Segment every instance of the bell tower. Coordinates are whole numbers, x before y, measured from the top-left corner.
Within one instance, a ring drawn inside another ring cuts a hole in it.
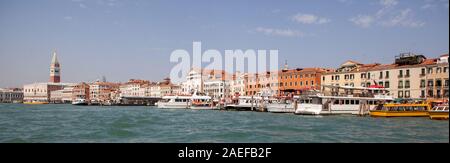
[[[50,78],[49,82],[56,83],[60,83],[60,65],[58,61],[57,56],[56,49],[53,53],[52,60],[50,67]]]

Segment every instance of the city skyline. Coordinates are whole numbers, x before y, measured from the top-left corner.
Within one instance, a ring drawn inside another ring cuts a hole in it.
[[[310,2],[304,1],[296,2],[292,1],[282,4],[271,4],[269,0],[256,3],[248,1],[235,1],[231,3],[199,1],[191,2],[175,1],[181,5],[171,6],[171,1],[130,1],[108,0],[86,1],[82,0],[50,1],[30,2],[2,1],[0,6],[0,25],[5,28],[0,29],[0,77],[0,87],[21,87],[24,83],[42,82],[47,81],[52,50],[57,49],[62,71],[62,82],[94,81],[106,76],[109,81],[126,81],[132,78],[146,79],[154,81],[158,81],[168,76],[170,69],[174,64],[169,62],[170,53],[177,49],[190,49],[193,41],[202,41],[205,49],[217,49],[221,51],[228,49],[278,49],[280,66],[288,59],[290,67],[317,67],[334,68],[349,59],[364,63],[391,63],[394,56],[402,52],[414,52],[423,54],[431,58],[447,53],[449,41],[448,0],[426,0],[404,1],[397,0],[365,1],[343,0]]]

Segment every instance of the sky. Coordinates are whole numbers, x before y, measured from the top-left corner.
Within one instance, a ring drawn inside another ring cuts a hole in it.
[[[202,49],[216,49],[224,53],[224,50],[247,49],[279,50],[280,67],[286,59],[291,68],[303,67],[316,67],[335,68],[347,60],[353,60],[363,63],[392,63],[395,55],[404,52],[414,52],[432,58],[449,52],[449,0],[285,0],[281,1],[269,0],[0,0],[0,87],[21,87],[23,84],[48,81],[52,50],[57,50],[61,68],[63,82],[92,82],[105,76],[108,81],[122,82],[132,78],[158,81],[169,76],[170,70],[177,63],[171,63],[169,59],[172,52],[177,49],[185,49],[192,54],[192,42],[202,41]]]

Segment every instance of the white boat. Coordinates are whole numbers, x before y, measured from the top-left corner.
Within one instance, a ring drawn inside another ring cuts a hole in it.
[[[206,94],[198,92],[194,92],[191,98],[191,102],[190,109],[197,110],[211,110],[218,109],[214,107],[213,102],[211,97],[206,95]]]
[[[189,108],[191,104],[191,96],[164,96],[161,100],[156,103],[157,108],[164,109],[189,109]]]
[[[320,94],[304,96],[300,98],[298,104],[295,114],[308,115],[322,115],[345,114],[360,115],[364,115],[368,114],[370,110],[373,110],[383,104],[395,100],[392,96],[388,95],[387,91],[385,89],[371,88],[360,88],[350,87],[334,86],[330,86],[331,88],[338,89],[342,89],[354,91],[356,90],[364,92],[356,96],[352,95],[335,95],[327,96]]]
[[[72,105],[88,105],[88,104],[87,100],[83,99],[75,99],[72,103]]]
[[[227,109],[238,110],[242,110],[251,111],[252,109],[255,110],[261,106],[260,100],[261,102],[262,98],[261,97],[241,96],[239,96],[235,102],[230,104],[227,104],[226,107]]]
[[[307,99],[303,99],[303,101],[299,102],[298,107],[295,112],[295,114],[308,115],[320,115],[343,114],[348,114],[357,115],[366,114],[369,110],[373,110],[380,105],[393,100],[392,96],[386,96],[378,95],[374,97],[364,97],[342,96],[328,96],[319,95],[315,96],[311,96]]]
[[[297,103],[295,99],[291,99],[281,98],[283,99],[273,100],[269,101],[271,102],[266,103],[266,107],[268,112],[275,113],[294,113],[295,111],[295,106]]]

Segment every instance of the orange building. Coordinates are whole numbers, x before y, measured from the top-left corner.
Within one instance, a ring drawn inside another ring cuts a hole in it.
[[[303,93],[304,91],[315,90],[320,90],[321,82],[321,75],[324,73],[332,71],[330,69],[316,68],[298,68],[296,69],[286,69],[282,70],[279,76],[279,91],[281,96],[286,95],[299,95]]]

